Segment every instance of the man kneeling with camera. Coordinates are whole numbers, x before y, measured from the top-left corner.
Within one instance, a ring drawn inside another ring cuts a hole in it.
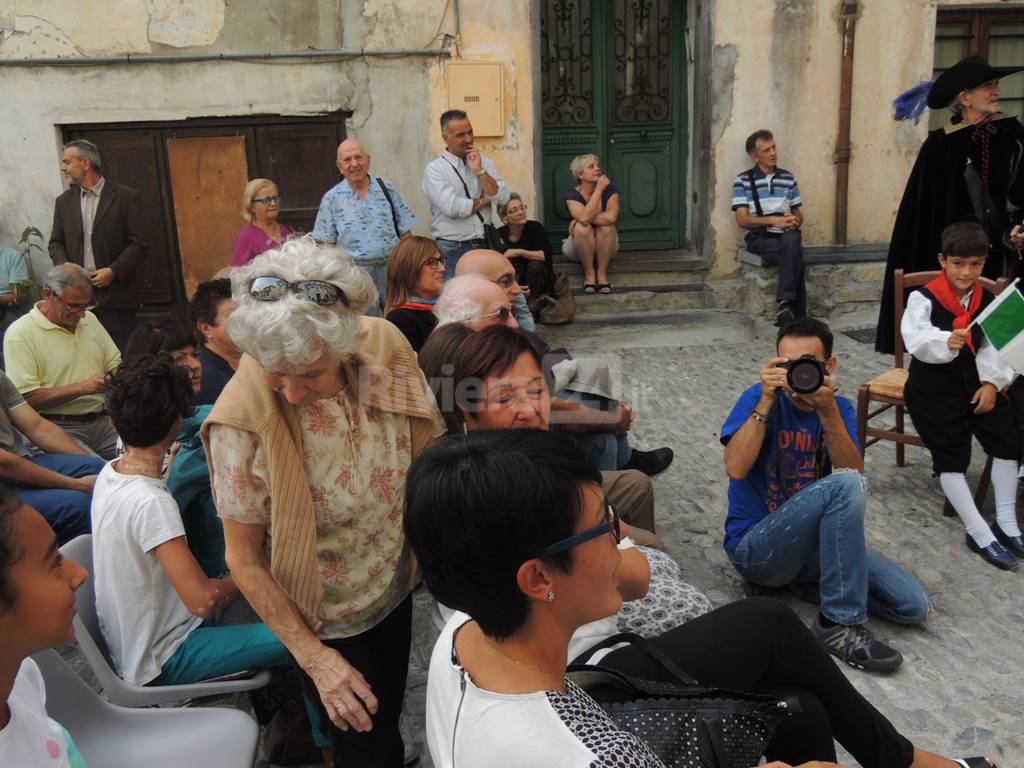
[[[735,568],[747,581],[766,588],[788,587],[802,599],[821,605],[811,630],[830,652],[852,666],[868,671],[891,672],[903,662],[901,653],[873,637],[865,627],[868,613],[901,624],[922,623],[929,613],[929,597],[912,575],[865,544],[864,529],[866,497],[853,403],[836,394],[832,334],[825,323],[809,317],[787,323],[778,331],[777,354],[760,369],[760,381],[743,392],[721,429],[726,469],[730,479],[724,547]]]

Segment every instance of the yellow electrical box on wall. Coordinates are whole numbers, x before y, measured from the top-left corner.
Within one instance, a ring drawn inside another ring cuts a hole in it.
[[[448,95],[448,109],[460,109],[467,112],[476,136],[487,137],[497,137],[505,135],[505,125],[502,94],[503,68],[501,62],[457,62],[447,64],[446,71]]]

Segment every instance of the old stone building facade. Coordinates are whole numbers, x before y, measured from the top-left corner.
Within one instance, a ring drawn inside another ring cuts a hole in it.
[[[284,221],[309,222],[321,193],[336,180],[332,149],[343,135],[361,138],[373,156],[373,170],[397,183],[427,232],[430,209],[420,189],[423,166],[442,146],[436,119],[448,106],[461,106],[493,125],[478,142],[553,235],[563,226],[559,195],[571,184],[566,164],[578,151],[596,151],[624,195],[623,250],[699,258],[708,284],[734,279],[745,267],[736,257],[741,238],[728,204],[733,176],[749,164],[742,142],[754,128],[771,128],[780,144],[780,164],[797,174],[805,201],[805,242],[831,254],[837,239],[873,251],[887,240],[902,188],[928,126],[891,120],[892,97],[933,72],[939,14],[1024,12],[1024,0],[937,2],[933,0],[652,0],[640,4],[613,0],[508,0],[500,4],[469,0],[282,0],[275,2],[128,0],[66,3],[49,0],[0,0],[0,169],[0,242],[12,243],[29,223],[48,233],[53,199],[64,188],[58,163],[60,143],[70,137],[95,137],[108,156],[107,173],[144,188],[157,263],[148,278],[146,302],[156,312],[180,303],[190,285],[228,263],[223,241],[243,224],[237,213],[243,180],[258,175],[276,179],[285,198]],[[841,146],[844,53],[849,51],[849,148]],[[848,160],[847,201],[837,206],[839,167]]]

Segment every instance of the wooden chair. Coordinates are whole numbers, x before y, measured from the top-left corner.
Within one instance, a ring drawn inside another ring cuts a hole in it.
[[[860,386],[858,391],[857,414],[857,427],[862,457],[867,447],[883,440],[896,442],[896,465],[902,468],[905,464],[905,445],[925,446],[916,434],[905,432],[906,408],[904,389],[909,372],[904,367],[904,345],[900,328],[905,307],[907,290],[925,285],[941,273],[937,270],[905,274],[901,268],[894,272],[895,282],[894,367]],[[986,463],[976,494],[976,503],[980,507],[987,493],[990,482],[991,462],[990,456]],[[1008,282],[1004,277],[996,281],[986,278],[979,278],[978,282],[985,288],[995,294],[999,293]],[[892,427],[872,426],[869,422],[890,409],[893,409],[894,423]],[[947,500],[944,510],[945,516],[954,516],[955,512]],[[872,403],[880,403],[880,407],[871,410]]]

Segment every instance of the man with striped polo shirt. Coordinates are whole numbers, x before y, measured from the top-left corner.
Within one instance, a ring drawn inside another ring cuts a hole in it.
[[[776,326],[780,326],[806,314],[806,298],[801,230],[803,219],[801,208],[802,203],[797,182],[793,174],[777,166],[777,148],[772,132],[764,129],[753,132],[747,139],[745,149],[755,165],[738,175],[733,184],[732,206],[738,224],[745,229],[746,250],[778,265]]]

